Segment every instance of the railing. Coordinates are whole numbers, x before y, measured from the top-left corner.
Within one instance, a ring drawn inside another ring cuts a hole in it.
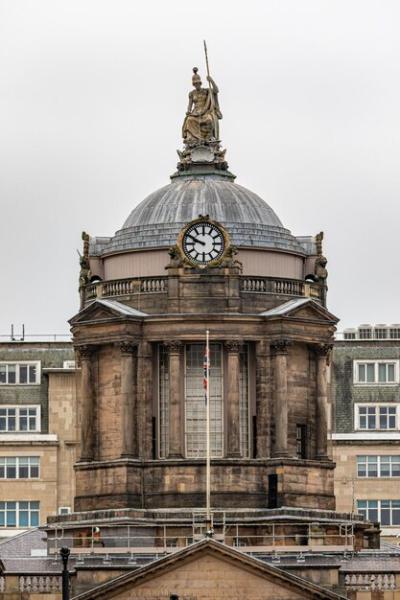
[[[55,531],[55,537],[48,536],[49,554],[56,554],[61,546],[68,546],[73,554],[77,555],[130,553],[137,555],[160,555],[174,552],[204,537],[206,530],[206,525],[202,529],[197,522],[196,526],[181,526],[178,531],[176,526],[168,525],[141,527],[130,526],[92,527],[75,531],[59,529]],[[265,525],[258,524],[248,525],[214,523],[214,537],[229,546],[239,547],[245,552],[280,552],[308,550],[354,551],[354,533],[352,524],[337,524],[332,532],[332,524],[328,532],[304,523],[285,523]],[[259,529],[256,534],[248,531],[255,528]]]
[[[60,593],[62,588],[61,577],[57,576],[49,576],[40,575],[36,576],[19,576],[19,592],[42,593]]]
[[[311,282],[305,282],[300,280],[265,277],[251,277],[243,276],[241,279],[241,291],[245,292],[265,294],[271,294],[297,296],[306,296],[320,300],[321,294],[321,289],[319,284]]]
[[[349,590],[382,591],[396,589],[396,578],[393,573],[385,574],[357,573],[359,574],[349,574],[345,576],[345,585]]]
[[[91,300],[95,298],[104,298],[127,295],[157,293],[166,293],[168,289],[168,281],[167,277],[145,277],[141,278],[134,278],[115,280],[101,281],[90,284],[86,287],[86,300]]]

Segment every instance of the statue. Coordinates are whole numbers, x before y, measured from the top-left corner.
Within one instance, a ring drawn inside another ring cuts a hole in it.
[[[320,283],[321,289],[321,299],[323,306],[326,306],[326,299],[328,287],[327,286],[327,282],[328,272],[326,268],[327,262],[328,262],[326,258],[323,254],[322,243],[325,233],[321,232],[315,236],[316,250],[317,256],[314,265],[314,272],[316,281]]]
[[[219,90],[216,84],[210,75],[206,76],[210,86],[209,88],[203,88],[201,78],[196,67],[193,70],[192,82],[195,89],[189,93],[189,102],[182,130],[182,136],[185,144],[192,145],[204,142],[217,141],[219,138],[219,125],[218,121],[223,118],[219,107],[218,96]]]
[[[85,300],[85,287],[90,281],[91,271],[90,273],[89,250],[89,242],[90,236],[86,232],[82,232],[83,248],[83,255],[79,254],[80,269],[79,280],[79,289],[81,304],[81,308],[83,308]]]

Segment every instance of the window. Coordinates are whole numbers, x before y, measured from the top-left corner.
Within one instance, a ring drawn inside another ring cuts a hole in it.
[[[0,527],[37,527],[39,524],[39,509],[40,503],[37,501],[9,501],[5,502],[0,502]]]
[[[356,405],[356,429],[365,430],[392,430],[397,429],[397,405]]]
[[[187,457],[204,457],[206,450],[206,413],[203,364],[204,360],[204,344],[189,344],[185,346],[186,367],[185,374],[185,419],[186,451]],[[222,348],[220,344],[210,344],[210,435],[211,457],[223,457],[223,391],[222,368]]]
[[[58,508],[58,514],[61,515],[66,515],[71,513],[71,507],[67,506],[63,506]]]
[[[240,450],[241,456],[245,458],[249,456],[249,367],[248,352],[249,350],[247,345],[243,345],[241,348],[239,357],[240,363],[239,390],[240,414]]]
[[[296,424],[296,454],[298,458],[306,459],[307,437],[307,426],[304,424]]]
[[[400,500],[358,500],[357,503],[358,511],[368,519],[374,521],[380,521],[382,526],[387,526],[400,525]]]
[[[40,364],[39,360],[34,362],[20,362],[10,363],[0,362],[0,385],[31,385],[40,383]]]
[[[40,406],[0,406],[0,432],[36,432],[40,431]]]
[[[354,383],[359,384],[391,384],[399,382],[399,367],[398,369],[399,361],[388,360],[386,361],[354,361]]]
[[[357,456],[357,473],[358,477],[400,477],[400,455],[364,455],[360,456]]]
[[[376,326],[374,330],[374,337],[377,339],[385,339],[389,336],[387,336],[388,330],[385,326],[380,327]]]
[[[163,458],[167,457],[169,452],[169,373],[169,359],[167,346],[159,345],[159,411],[160,433],[160,456]]]
[[[39,469],[40,461],[39,457],[25,456],[27,457],[0,457],[0,479],[6,479],[39,478]]]
[[[359,338],[362,339],[371,339],[372,337],[372,328],[370,327],[360,327],[359,330]]]
[[[391,327],[390,330],[390,338],[393,339],[400,339],[400,327]]]

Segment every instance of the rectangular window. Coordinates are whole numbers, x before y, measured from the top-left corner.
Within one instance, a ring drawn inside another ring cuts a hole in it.
[[[400,525],[400,500],[396,499],[396,500],[357,500],[358,511],[368,519],[374,521],[379,521],[382,526],[396,526]]]
[[[358,477],[400,477],[400,455],[362,455],[357,457],[357,473]]]
[[[40,406],[0,406],[0,432],[40,432]]]
[[[298,458],[305,459],[307,456],[306,448],[307,450],[307,426],[304,424],[296,424],[296,454]]]
[[[34,385],[40,383],[40,361],[31,361],[29,362],[16,362],[12,363],[0,362],[0,385]]]
[[[355,428],[362,430],[394,430],[398,428],[397,415],[398,405],[362,405],[356,404],[356,419]]]
[[[204,359],[205,345],[197,343],[185,345],[185,419],[186,453],[188,457],[204,457],[206,452],[206,409],[204,383]],[[210,406],[210,438],[211,454],[214,458],[223,456],[223,390],[222,367],[222,349],[220,344],[212,343],[210,347],[210,380],[209,384]]]
[[[159,346],[159,371],[158,375],[159,379],[159,405],[160,449],[159,448],[161,458],[167,458],[169,451],[169,360],[168,349],[165,345],[161,344]]]
[[[377,384],[385,385],[397,383],[399,382],[399,361],[389,360],[385,361],[354,361],[354,384],[374,385]]]
[[[367,519],[371,521],[379,521],[378,500],[358,500],[357,503],[358,512],[364,516]]]
[[[39,524],[39,517],[40,503],[37,501],[4,501],[0,503],[0,527],[22,527],[20,528],[37,527]]]
[[[22,457],[0,457],[0,479],[35,479],[39,478],[40,457],[24,456]]]

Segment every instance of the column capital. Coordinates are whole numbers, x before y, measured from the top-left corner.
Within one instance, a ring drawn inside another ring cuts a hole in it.
[[[331,343],[318,343],[316,344],[309,345],[312,352],[314,352],[317,357],[321,359],[325,359],[328,365],[329,364],[330,358],[330,356],[333,348],[333,344]]]
[[[91,345],[83,345],[76,348],[79,353],[79,356],[80,360],[90,360],[93,355],[95,352],[95,346]]]
[[[129,341],[122,341],[116,343],[117,347],[119,347],[121,354],[131,355],[132,354],[137,351],[137,343]]]
[[[277,355],[282,354],[286,355],[288,352],[289,347],[292,345],[292,341],[286,338],[281,338],[279,339],[273,340],[270,345],[271,351],[273,354]]]
[[[228,353],[239,353],[243,344],[244,343],[240,340],[225,340],[224,342],[224,346]]]
[[[164,344],[167,348],[170,354],[180,354],[182,350],[183,346],[183,342],[180,340],[166,340],[168,341],[164,341]]]

